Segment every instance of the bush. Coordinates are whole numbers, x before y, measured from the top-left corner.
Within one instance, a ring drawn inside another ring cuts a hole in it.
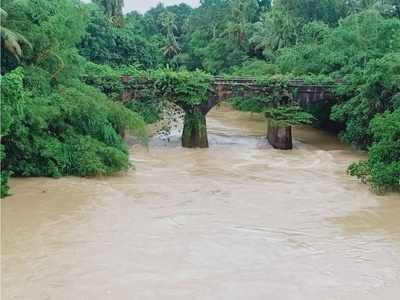
[[[342,139],[347,142],[356,146],[365,148],[372,143],[371,131],[369,131],[370,123],[376,114],[385,112],[386,110],[391,111],[400,103],[400,54],[388,54],[379,59],[370,61],[363,72],[357,73],[347,77],[350,84],[340,88],[339,93],[341,97],[350,99],[333,107],[331,118],[336,121],[342,122],[346,124],[345,129],[341,135]]]
[[[373,138],[373,143],[369,150],[368,159],[351,165],[348,170],[351,175],[356,176],[362,180],[363,182],[371,184],[374,190],[381,192],[388,190],[400,190],[400,109],[393,112],[385,112],[384,114],[376,116],[371,123],[370,131]]]
[[[249,96],[247,97],[235,97],[231,100],[232,106],[235,109],[241,111],[246,111],[260,113],[264,110],[268,102],[263,96]]]
[[[273,75],[277,73],[277,67],[270,63],[265,62],[267,61],[252,59],[254,60],[248,60],[239,66],[236,66],[232,68],[232,75],[255,76],[262,76]]]
[[[4,170],[4,169],[1,163],[0,179],[0,198],[2,198],[8,195],[9,186],[8,188],[8,186],[9,172]],[[4,146],[2,145],[0,145],[0,158],[1,162],[2,162],[5,157]]]
[[[121,136],[126,129],[139,137],[142,142],[146,142],[146,133],[144,121],[135,113],[118,103],[112,101],[96,89],[79,82],[72,86],[64,86],[60,85],[49,92],[38,95],[29,88],[31,83],[45,81],[47,77],[39,73],[25,77],[23,68],[19,68],[5,75],[1,81],[2,115],[1,131],[2,141],[2,196],[7,192],[6,183],[8,172],[18,176],[47,176],[56,177],[64,175],[90,176],[95,175],[107,175],[122,170],[126,170],[129,166],[128,152]]]

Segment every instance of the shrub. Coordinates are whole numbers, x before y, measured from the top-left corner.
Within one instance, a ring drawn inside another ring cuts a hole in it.
[[[373,138],[373,143],[369,150],[368,159],[351,165],[348,170],[349,174],[356,176],[366,183],[370,184],[375,191],[382,192],[388,190],[400,190],[400,109],[398,109],[393,112],[386,112],[382,115],[378,115],[371,121],[370,131]]]
[[[107,175],[122,170],[126,170],[129,166],[128,152],[121,135],[127,130],[139,137],[142,142],[146,142],[146,133],[144,121],[139,116],[122,105],[109,99],[95,88],[78,82],[71,86],[60,85],[45,93],[34,92],[29,88],[32,82],[46,81],[46,77],[39,73],[36,77],[32,73],[26,78],[21,67],[4,76],[1,81],[2,115],[1,129],[2,145],[2,196],[7,192],[6,183],[8,173],[20,176],[47,176],[56,177],[64,175],[90,176],[95,175]]]

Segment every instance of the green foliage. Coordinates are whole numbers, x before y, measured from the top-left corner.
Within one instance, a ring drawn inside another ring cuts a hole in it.
[[[0,26],[1,40],[2,44],[7,51],[17,60],[19,61],[23,53],[23,46],[27,46],[31,48],[32,46],[28,40],[22,35],[9,29],[2,24]],[[1,8],[0,9],[1,22],[4,23],[8,15],[6,11]]]
[[[205,69],[211,73],[216,74],[229,71],[233,66],[241,64],[245,62],[248,57],[243,49],[239,48],[229,40],[225,38],[216,38],[208,44],[207,48],[202,52],[204,55],[202,64]]]
[[[106,65],[100,65],[92,63],[88,63],[85,69],[85,73],[83,77],[86,83],[97,88],[113,100],[119,102],[121,101],[121,96],[125,89],[134,88],[137,83],[135,79],[141,78],[142,81],[147,72],[142,71],[135,66],[124,66],[117,69],[113,69]],[[138,113],[143,118],[146,123],[154,123],[160,120],[160,116],[162,109],[162,104],[157,97],[156,89],[150,88],[141,91],[134,101],[127,101],[123,104],[132,111]],[[130,82],[131,87],[126,85],[121,81],[124,76],[128,78],[133,78]]]
[[[388,190],[400,190],[400,110],[398,109],[391,113],[386,111],[383,115],[378,115],[372,120],[370,130],[373,139],[373,143],[369,150],[368,159],[351,165],[348,170],[351,175],[356,176],[364,182],[369,183],[376,191],[381,192]]]
[[[269,103],[268,99],[267,99],[263,96],[243,96],[239,97],[234,97],[231,101],[233,108],[240,111],[247,111],[252,112],[261,113]]]
[[[371,121],[376,114],[393,109],[400,103],[399,99],[400,89],[400,53],[388,54],[379,59],[371,60],[362,74],[354,74],[348,77],[350,84],[341,88],[338,92],[345,97],[351,99],[334,107],[332,113],[332,119],[340,121],[346,124],[345,129],[340,136],[347,142],[362,147],[366,147],[372,142],[370,134],[368,130]]]
[[[145,138],[146,134],[143,121],[135,114],[122,106],[108,99],[97,90],[82,84],[71,87],[61,86],[47,96],[36,96],[23,85],[23,69],[16,69],[2,78],[1,88],[4,110],[8,110],[12,116],[9,122],[9,128],[2,129],[2,142],[6,155],[2,162],[3,168],[19,176],[50,176],[73,175],[86,176],[108,174],[129,168],[129,162],[126,148],[119,133],[126,129],[132,130],[135,135]]]
[[[278,73],[277,67],[273,64],[267,62],[263,60],[255,59],[251,60],[246,60],[245,62],[238,66],[234,66],[231,71],[232,75],[245,76],[255,76],[259,77],[264,76],[269,76],[274,75]]]
[[[294,47],[282,49],[279,53],[276,62],[282,72],[287,73],[293,73],[297,75],[306,74],[324,74],[341,78],[346,75],[361,73],[370,60],[381,58],[383,55],[391,53],[398,52],[400,48],[400,20],[394,19],[386,19],[375,10],[368,10],[357,14],[351,15],[340,22],[339,26],[331,29],[322,23],[309,23],[304,28],[304,36]]]
[[[9,175],[22,176],[52,176],[73,175],[86,176],[108,174],[129,168],[128,152],[121,136],[128,130],[142,141],[146,143],[146,132],[143,120],[138,114],[109,99],[97,89],[82,83],[80,79],[87,68],[87,74],[107,74],[115,80],[117,72],[108,68],[89,64],[79,55],[76,46],[85,34],[86,20],[86,10],[84,5],[72,0],[56,0],[52,1],[38,0],[15,1],[5,0],[2,6],[9,11],[8,28],[16,32],[24,32],[24,36],[32,43],[32,49],[24,53],[20,63],[22,67],[15,69],[16,65],[15,58],[6,55],[2,55],[2,73],[6,73],[1,79],[1,175],[1,196],[7,195],[7,179]],[[111,86],[107,88],[117,93],[117,87]]]
[[[123,91],[124,87],[123,83],[121,81],[121,77],[123,73],[106,65],[100,65],[93,63],[87,63],[85,66],[84,73],[82,77],[86,83],[97,88],[102,92],[111,98],[115,100],[119,100]]]
[[[166,101],[171,102],[179,106],[184,110],[188,110],[202,103],[207,101],[209,95],[212,87],[213,77],[206,73],[198,70],[194,71],[180,70],[182,71],[175,71],[171,69],[161,69],[142,71],[132,66],[114,70],[108,67],[92,64],[87,65],[85,77],[85,82],[96,87],[115,100],[120,100],[123,90],[131,90],[135,92],[134,100],[126,103],[128,108],[140,114],[147,123],[153,123],[159,120],[163,105]],[[127,82],[123,84],[120,77],[126,77]]]
[[[262,21],[255,24],[255,31],[251,39],[252,43],[255,43],[257,49],[262,49],[265,57],[272,58],[275,52],[280,49],[294,45],[298,40],[301,27],[299,19],[289,14],[286,10],[282,10],[274,7],[273,9],[265,14]]]
[[[98,4],[104,11],[105,14],[110,21],[117,25],[122,25],[123,21],[123,13],[122,9],[124,4],[123,5],[123,0],[94,0],[94,3]]]
[[[269,106],[286,105],[292,103],[296,92],[294,88],[290,87],[289,83],[290,81],[290,77],[281,75],[276,75],[272,76],[259,76],[255,77],[256,84],[260,85],[263,89],[258,91],[253,92],[249,95],[248,93],[234,97],[232,102],[234,107],[239,110],[246,111],[257,112],[261,112],[265,108]]]
[[[146,68],[158,66],[162,62],[161,42],[156,38],[147,38],[143,33],[145,29],[143,25],[144,21],[142,16],[131,14],[126,20],[123,27],[116,25],[96,7],[89,6],[89,22],[85,36],[79,44],[79,49],[82,56],[95,63],[109,65],[115,67],[126,65],[133,65],[137,64]]]
[[[9,191],[8,183],[9,175],[7,171],[1,170],[0,177],[0,198],[3,198],[9,195],[8,191]],[[2,152],[0,153],[3,153],[3,150],[1,150]]]
[[[174,71],[170,69],[159,69],[157,70],[133,74],[133,75],[129,83],[132,87],[144,86],[142,95],[138,95],[137,102],[141,99],[148,100],[149,96],[156,97],[154,100],[159,101],[168,101],[176,104],[185,110],[190,109],[206,101],[211,90],[211,85],[213,80],[212,76],[204,72],[197,70],[192,72],[184,70],[180,71]]]
[[[0,168],[1,166],[0,175],[0,199],[8,195],[8,191],[9,189],[7,185],[10,173],[8,170],[6,170],[3,163],[6,157],[5,149],[3,143],[3,137],[9,134],[10,128],[12,124],[13,120],[12,112],[13,112],[10,106],[4,105],[4,100],[2,97],[1,102],[0,123],[0,138],[1,142],[0,147]],[[17,88],[19,86],[14,86]]]
[[[138,113],[148,125],[149,124],[155,123],[161,119],[162,108],[162,104],[160,102],[154,101],[155,99],[151,97],[145,97],[143,96],[141,97],[135,101],[130,101],[126,106],[131,110]]]
[[[348,14],[351,8],[351,4],[349,5],[352,1],[342,0],[304,0],[300,1],[296,0],[277,0],[275,4],[278,9],[281,10],[288,11],[290,15],[292,15],[300,19],[304,22],[321,21],[330,24],[335,24],[341,18]]]
[[[64,82],[72,80],[78,76],[82,60],[77,53],[75,46],[80,40],[85,31],[85,12],[81,6],[75,2],[70,0],[56,0],[52,1],[42,0],[15,1],[7,0],[2,5],[8,11],[10,23],[7,24],[10,29],[17,32],[23,32],[26,39],[30,41],[33,47],[31,51],[25,52],[21,63],[38,66],[51,74],[51,80],[57,82]],[[5,56],[2,60],[2,72],[6,72],[15,67],[14,61]]]
[[[265,86],[261,94],[262,95],[244,96],[235,97],[232,102],[234,108],[243,111],[259,112],[264,112],[266,118],[270,120],[274,125],[282,127],[293,126],[303,124],[311,124],[314,118],[311,114],[306,112],[294,102],[296,90],[289,85],[290,76],[264,76],[262,77],[257,77],[256,82]]]
[[[282,106],[274,108],[272,107],[265,109],[265,117],[272,122],[273,125],[281,127],[294,126],[304,124],[311,124],[313,119],[312,115],[304,111],[298,106]]]
[[[155,81],[154,86],[162,95],[164,97],[175,103],[183,108],[196,106],[207,100],[207,97],[211,89],[211,84],[213,80],[213,76],[198,70],[193,72],[183,71],[176,72],[168,70],[157,70],[150,75]]]
[[[243,111],[258,112],[262,112],[268,107],[282,105],[287,105],[292,103],[294,99],[295,93],[295,89],[289,86],[290,76],[275,75],[273,76],[261,76],[255,77],[256,83],[262,86],[264,88],[256,93],[248,94],[244,93],[244,95],[237,96],[232,99],[232,104],[234,108]]]
[[[232,67],[242,64],[250,57],[254,57],[257,51],[251,44],[250,39],[253,32],[253,23],[259,18],[261,13],[269,6],[270,1],[240,0],[231,1],[223,0],[215,0],[211,1],[204,1],[201,6],[193,11],[188,21],[187,45],[182,48],[186,48],[192,63],[187,65],[191,68],[200,67],[213,74],[219,74],[230,71]]]

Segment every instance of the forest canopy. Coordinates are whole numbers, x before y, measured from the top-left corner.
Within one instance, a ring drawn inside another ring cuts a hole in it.
[[[123,0],[97,0],[87,4],[76,0],[3,0],[1,14],[1,99],[1,129],[2,195],[7,194],[7,176],[46,176],[111,174],[129,167],[128,152],[122,137],[125,130],[130,130],[143,141],[146,135],[144,119],[148,122],[156,121],[159,108],[150,96],[142,104],[124,105],[119,100],[119,76],[127,72],[177,72],[183,79],[188,72],[197,72],[206,78],[211,75],[289,76],[295,78],[322,78],[345,83],[335,90],[335,102],[330,106],[310,111],[314,116],[314,124],[326,128],[335,128],[342,140],[356,147],[369,151],[367,160],[350,166],[349,171],[379,191],[400,189],[400,2],[396,0],[274,0],[202,0],[199,7],[193,8],[185,4],[166,6],[160,4],[143,14],[132,12],[122,15]],[[107,82],[88,82],[84,76],[96,72],[115,78]],[[257,99],[247,99],[247,103],[237,103],[237,109],[259,109]]]

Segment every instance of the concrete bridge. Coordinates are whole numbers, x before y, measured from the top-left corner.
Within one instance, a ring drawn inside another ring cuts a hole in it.
[[[271,87],[267,84],[257,82],[256,78],[252,77],[229,77],[215,76],[212,89],[209,94],[207,100],[196,106],[186,107],[181,107],[185,112],[184,127],[182,137],[182,146],[192,148],[196,147],[203,148],[208,148],[208,143],[206,121],[206,115],[214,106],[223,101],[228,101],[234,97],[250,95],[267,95],[272,92]],[[330,89],[335,85],[317,85],[307,84],[301,80],[290,80],[287,88],[295,92],[286,95],[282,95],[283,104],[297,104],[303,107],[317,103],[324,103],[332,100]],[[291,128],[270,128],[267,137],[273,147],[281,149],[291,149],[292,145]],[[125,89],[121,99],[125,102],[134,100],[141,90],[146,88],[145,84],[138,86],[134,89],[130,86]],[[123,83],[128,84],[130,78],[126,76],[121,78]]]

